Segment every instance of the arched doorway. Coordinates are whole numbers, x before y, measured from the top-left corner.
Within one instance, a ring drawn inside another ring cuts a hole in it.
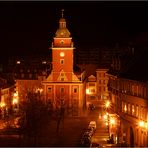
[[[130,127],[130,146],[133,147],[134,147],[134,134],[133,129],[134,128]]]

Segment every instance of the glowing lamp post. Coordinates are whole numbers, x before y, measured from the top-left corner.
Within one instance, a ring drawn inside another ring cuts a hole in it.
[[[106,101],[105,106],[107,110],[110,106],[110,101]]]
[[[5,114],[5,106],[6,106],[5,102],[0,102],[0,106],[2,113],[2,118],[4,118]]]
[[[107,112],[106,113],[105,117],[107,120],[106,124],[108,127],[109,139],[110,137],[110,126],[109,128],[110,124],[109,126],[110,123],[110,119],[109,115],[108,110],[110,107],[110,101],[108,99],[105,103],[105,108]]]
[[[15,92],[13,95],[12,106],[13,104],[13,108],[14,112],[16,110],[18,110],[18,102],[19,104],[18,99],[18,92]]]
[[[147,123],[143,121],[139,121],[139,126],[142,128],[147,128]]]
[[[2,108],[6,106],[7,105],[3,102],[0,102],[0,107]]]

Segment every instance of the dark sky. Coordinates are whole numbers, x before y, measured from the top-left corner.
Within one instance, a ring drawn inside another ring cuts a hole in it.
[[[9,55],[33,54],[38,53],[44,53],[48,52],[51,42],[58,27],[58,22],[61,16],[61,9],[65,9],[64,16],[67,22],[67,27],[71,33],[74,41],[75,47],[84,50],[90,48],[97,48],[100,46],[105,45],[111,46],[118,42],[122,44],[125,44],[130,41],[137,36],[142,33],[147,33],[148,23],[148,2],[144,1],[142,2],[138,1],[132,2],[125,1],[121,2],[113,1],[115,2],[107,1],[80,1],[82,2],[76,1],[71,2],[65,1],[54,1],[56,2],[49,1],[41,2],[43,1],[33,2],[20,2],[16,1],[12,2],[11,1],[7,2],[0,2],[0,43],[1,57],[3,58]]]

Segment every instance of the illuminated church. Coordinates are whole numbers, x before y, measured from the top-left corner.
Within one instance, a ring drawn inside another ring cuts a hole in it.
[[[42,80],[43,90],[45,91],[43,91],[46,101],[51,101],[54,107],[57,108],[64,106],[67,114],[76,115],[80,115],[85,105],[85,71],[81,71],[77,67],[78,71],[74,71],[74,46],[71,35],[69,31],[66,26],[66,21],[64,17],[63,16],[63,10],[62,12],[62,16],[59,21],[59,27],[57,30],[53,39],[52,45],[53,46],[49,49],[52,50],[52,68],[51,72],[48,76],[43,82]]]
[[[62,15],[59,21],[59,26],[57,30],[53,39],[51,47],[49,49],[52,54],[52,58],[50,66],[45,58],[41,63],[35,62],[39,64],[32,65],[32,59],[30,60],[30,64],[25,64],[25,59],[24,61],[20,60],[16,60],[16,64],[14,70],[15,71],[14,75],[16,84],[15,85],[18,92],[19,102],[23,102],[26,99],[28,92],[39,93],[41,97],[41,99],[47,103],[53,104],[54,109],[65,107],[65,115],[76,116],[80,116],[85,114],[83,114],[88,108],[89,104],[95,104],[95,106],[101,105],[100,104],[98,99],[103,98],[108,99],[108,93],[107,86],[108,80],[105,74],[108,69],[100,69],[102,70],[91,68],[94,66],[89,67],[89,73],[96,73],[94,74],[88,75],[87,71],[83,71],[81,66],[80,68],[74,64],[74,50],[75,50],[71,35],[69,31],[66,26],[66,21],[63,15],[63,10]],[[38,60],[41,61],[41,55]],[[47,69],[50,68],[50,70]]]

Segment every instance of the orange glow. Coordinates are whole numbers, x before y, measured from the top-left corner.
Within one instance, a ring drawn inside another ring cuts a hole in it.
[[[144,127],[144,121],[140,121],[139,124],[140,127]]]
[[[17,91],[15,94],[14,92],[14,97],[17,97],[18,95]]]
[[[43,91],[43,89],[42,88],[38,88],[37,87],[36,92],[38,92],[42,93]]]
[[[3,102],[0,102],[0,107],[5,107],[7,105]]]
[[[126,104],[124,107],[124,110],[126,113],[127,109]]]
[[[18,99],[14,98],[12,102],[13,105],[18,103]]]
[[[136,112],[134,111],[136,110],[132,109],[132,113]]]
[[[112,118],[111,117],[110,122],[113,126],[115,124],[115,120],[116,119]]]
[[[65,55],[65,53],[64,52],[60,52],[60,57],[64,57]]]
[[[90,94],[90,93],[89,89],[86,89],[86,94]]]
[[[108,126],[108,122],[104,123],[107,125],[105,126]]]
[[[107,119],[107,115],[104,115],[104,119]]]
[[[20,64],[22,62],[18,61],[17,60],[17,64]]]
[[[110,106],[110,101],[106,101],[105,106],[107,108],[111,107]]]

